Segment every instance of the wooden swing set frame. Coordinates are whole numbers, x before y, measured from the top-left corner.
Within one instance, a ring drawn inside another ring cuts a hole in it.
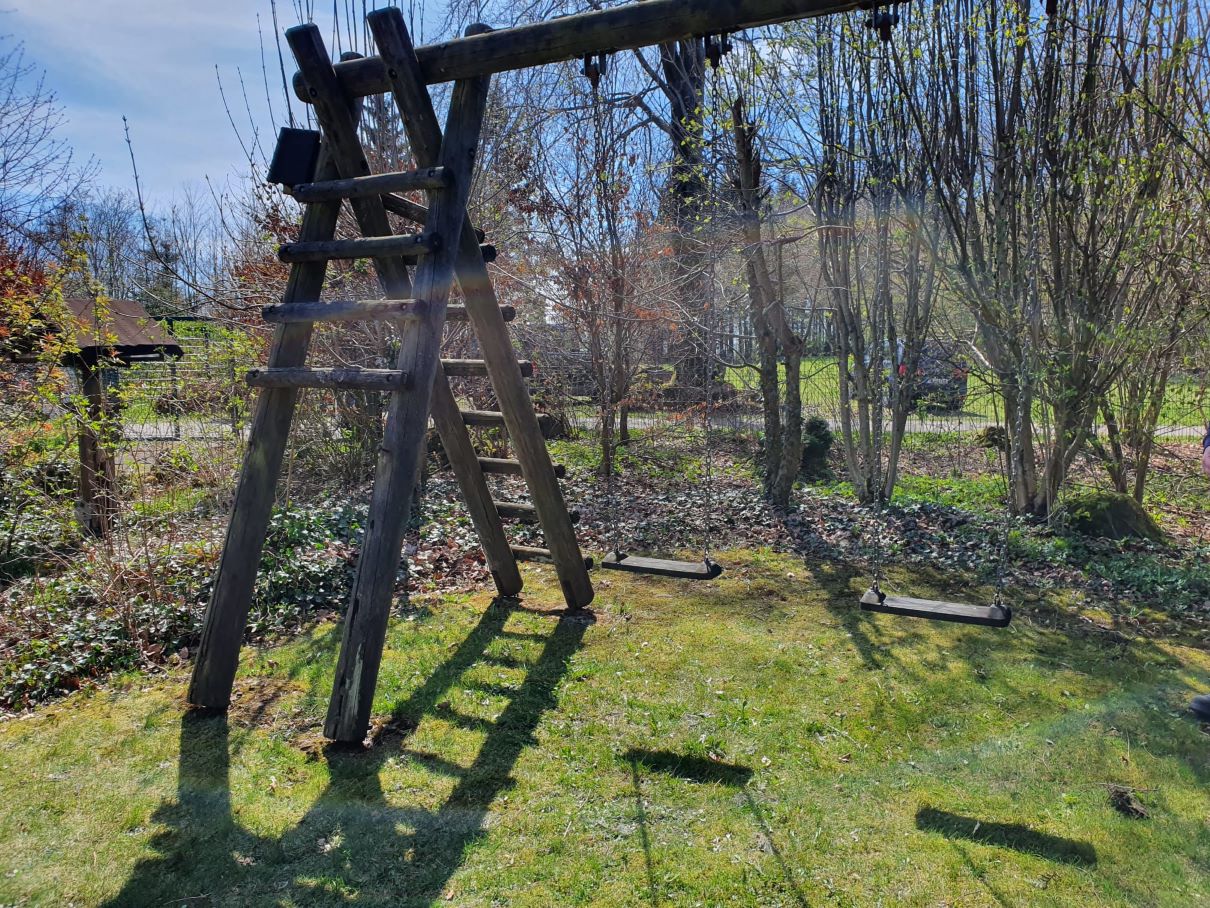
[[[377,9],[367,17],[379,54],[331,61],[316,25],[300,25],[285,33],[298,65],[293,89],[313,110],[323,138],[304,175],[288,187],[305,208],[298,239],[278,253],[292,267],[282,303],[263,312],[276,329],[266,367],[249,373],[249,382],[260,390],[187,699],[195,707],[223,711],[229,705],[254,587],[298,393],[307,387],[372,389],[389,395],[385,429],[324,732],[333,741],[362,742],[368,727],[408,516],[431,417],[456,475],[499,594],[514,597],[523,587],[516,561],[535,558],[553,562],[568,608],[583,609],[593,599],[593,588],[557,478],[506,325],[513,311],[498,303],[485,262],[492,256],[466,212],[491,74],[700,36],[719,36],[747,28],[876,6],[850,0],[651,0],[502,30],[473,25],[463,38],[415,48],[398,8]],[[393,369],[318,369],[305,365],[315,322],[389,319],[400,326],[401,346]],[[358,132],[362,97],[391,94],[407,132],[418,170],[372,175]],[[328,260],[372,259],[384,295],[382,300],[320,301]],[[487,375],[499,402],[499,411],[461,411],[447,378],[467,374]],[[439,354],[444,323],[455,318],[471,322],[483,360],[445,360]],[[479,458],[467,426],[502,426],[508,433],[516,459]],[[529,488],[532,505],[493,501],[484,473],[521,474]],[[504,518],[534,519],[541,524],[547,549],[510,545],[504,531]],[[427,85],[455,81],[444,130],[440,128]],[[336,219],[347,200],[363,238],[336,240]],[[416,233],[396,235],[388,211],[420,225]],[[416,190],[428,192],[427,208],[396,194]],[[446,305],[455,281],[462,292],[463,306]]]

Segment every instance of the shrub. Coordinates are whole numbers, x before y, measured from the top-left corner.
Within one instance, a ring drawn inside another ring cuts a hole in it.
[[[146,566],[117,568],[91,551],[74,560],[67,572],[46,582],[29,578],[10,588],[0,603],[0,708],[19,708],[69,691],[106,674],[164,660],[181,649],[194,647],[212,587],[219,546],[214,542],[181,544],[156,554]],[[272,519],[254,591],[247,637],[262,640],[298,629],[319,608],[341,611],[348,600],[366,508],[344,504],[276,510]]]
[[[806,420],[803,429],[803,445],[800,474],[803,479],[810,481],[827,480],[831,474],[828,460],[834,437],[827,420],[818,416],[812,416]]]
[[[1130,496],[1115,492],[1103,491],[1093,491],[1073,494],[1064,501],[1059,516],[1070,530],[1082,536],[1097,537],[1117,540],[1130,539],[1142,539],[1162,544],[1165,540],[1163,532],[1153,518]]]

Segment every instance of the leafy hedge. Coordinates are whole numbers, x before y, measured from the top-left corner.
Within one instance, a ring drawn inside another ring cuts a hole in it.
[[[126,564],[116,577],[112,565],[91,551],[76,560],[65,574],[48,579],[27,578],[12,585],[0,600],[0,708],[21,708],[71,690],[88,681],[116,671],[167,661],[175,654],[196,644],[220,549],[217,539],[162,551],[142,570]],[[278,510],[273,515],[254,594],[248,629],[249,639],[264,639],[295,630],[319,609],[343,610],[348,597],[366,508],[343,504]]]

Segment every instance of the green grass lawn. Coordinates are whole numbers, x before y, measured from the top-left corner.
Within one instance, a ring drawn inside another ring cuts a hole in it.
[[[359,754],[326,752],[316,745],[340,630],[327,623],[299,640],[246,657],[230,721],[182,714],[183,671],[159,678],[128,677],[118,689],[81,693],[0,726],[0,905],[401,906],[436,903],[463,906],[1190,905],[1210,903],[1210,738],[1181,711],[1192,692],[1210,689],[1210,655],[1156,639],[1126,642],[1042,601],[1024,609],[1008,631],[903,622],[855,610],[862,577],[758,551],[720,555],[729,570],[714,585],[598,574],[595,623],[559,616],[557,587],[546,570],[532,571],[522,606],[490,605],[489,595],[426,601],[392,623],[377,701],[378,713],[392,716],[376,748]],[[1128,818],[1111,805],[1108,785],[1130,786],[1149,816]],[[897,574],[894,585],[921,594],[941,594],[938,578]]]
[[[1210,418],[1210,395],[1198,382],[1175,377],[1169,385],[1158,423],[1162,427],[1203,427]],[[805,357],[802,362],[802,399],[806,407],[827,415],[833,414],[839,406],[839,369],[834,357]],[[986,383],[972,377],[961,415],[1004,423],[1004,404]],[[729,367],[726,381],[737,389],[759,391],[759,376],[754,368]],[[1035,418],[1041,419],[1045,411],[1040,403],[1035,403]],[[779,365],[779,378],[784,383],[784,365]],[[943,414],[957,418],[959,414]]]

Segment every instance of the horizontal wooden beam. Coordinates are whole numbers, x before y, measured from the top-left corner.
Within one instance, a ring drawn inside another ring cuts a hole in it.
[[[379,236],[354,239],[289,243],[279,247],[278,257],[281,262],[289,264],[340,259],[345,260],[410,256],[414,257],[433,252],[438,246],[438,239],[433,233],[405,235]]]
[[[465,306],[460,304],[452,304],[447,307],[446,316],[446,322],[452,321],[463,322],[468,321],[468,314]],[[500,305],[499,309],[503,322],[510,322],[514,320],[516,315],[515,307],[511,305]]]
[[[251,369],[246,374],[246,380],[249,386],[263,388],[318,388],[351,390],[390,391],[406,390],[410,385],[408,373],[399,370],[348,368],[316,369],[302,367]]]
[[[520,462],[514,459],[502,458],[477,457],[482,472],[486,473],[523,476]],[[563,464],[554,464],[553,468],[557,478],[563,478],[567,472]]]
[[[488,375],[486,364],[484,360],[464,359],[445,359],[441,361],[443,370],[448,377],[479,377]],[[522,360],[517,363],[523,377],[532,377],[534,371],[532,361]]]
[[[381,198],[383,206],[389,211],[399,215],[421,225],[426,225],[428,216],[428,207],[405,198],[391,194],[384,194]],[[484,244],[487,235],[482,229],[476,228],[475,233],[479,243]]]
[[[461,38],[416,48],[425,83],[432,84],[642,47],[693,36],[712,35],[765,25],[870,7],[868,0],[649,0]],[[335,64],[335,71],[348,98],[362,97],[390,91],[391,79],[382,58],[374,56]],[[310,90],[298,73],[294,79],[294,90],[303,101],[311,102]]]
[[[501,518],[517,519],[523,522],[536,523],[538,519],[537,511],[533,504],[517,502],[493,502]],[[567,511],[572,524],[579,523],[580,515],[577,510]]]
[[[448,173],[441,167],[432,167],[417,170],[376,174],[358,177],[300,184],[293,187],[292,194],[297,201],[304,203],[321,202],[419,190],[433,190],[445,188],[449,182]]]
[[[462,410],[462,416],[465,424],[470,426],[491,427],[506,427],[503,413],[498,411]],[[553,423],[552,417],[548,414],[535,414],[540,427],[544,434]]]
[[[533,561],[553,563],[551,552],[547,549],[538,547],[517,545],[511,545],[511,551],[516,559],[522,561]],[[583,560],[586,569],[592,569],[594,563],[592,557],[586,555]]]
[[[349,300],[311,301],[262,307],[262,318],[269,323],[370,321],[375,320],[413,320],[427,315],[430,306],[424,301],[406,299],[402,300]]]

